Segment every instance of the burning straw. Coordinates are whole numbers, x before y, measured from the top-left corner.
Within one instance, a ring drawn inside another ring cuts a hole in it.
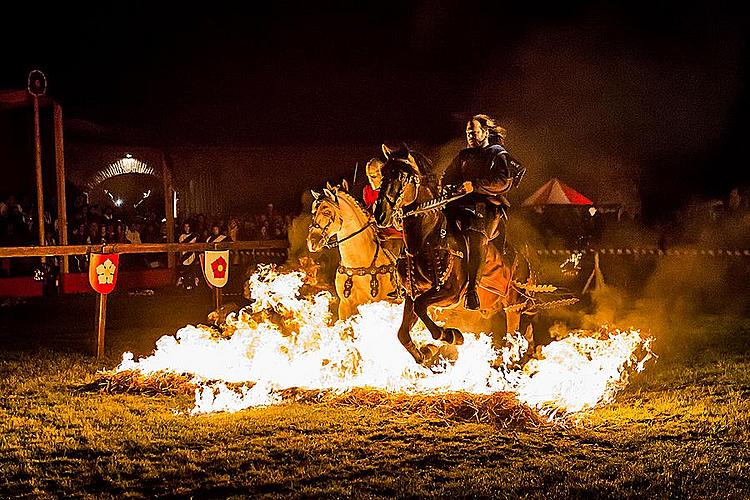
[[[282,396],[285,401],[325,404],[334,407],[347,407],[379,409],[402,415],[415,415],[425,418],[437,418],[452,421],[482,423],[504,428],[542,425],[549,422],[529,407],[519,402],[515,394],[511,392],[498,392],[487,395],[459,392],[441,394],[419,393],[414,394],[398,393],[391,393],[381,390],[362,388],[356,388],[338,395],[329,391],[316,391],[293,389],[282,391]]]
[[[117,372],[103,372],[99,378],[75,389],[80,392],[100,392],[114,394],[159,395],[192,395],[197,387],[191,375],[163,371],[147,374],[134,370]]]
[[[433,418],[457,422],[471,422],[487,424],[502,428],[520,427],[544,425],[549,422],[529,407],[519,402],[515,394],[511,392],[498,392],[490,394],[476,394],[465,392],[439,393],[396,393],[370,388],[356,388],[342,393],[330,390],[320,390],[296,388],[288,388],[278,393],[284,403],[317,404],[340,408],[344,407],[378,409],[405,416],[414,415],[424,418]],[[101,392],[113,394],[174,395],[192,395],[198,387],[191,375],[162,372],[146,375],[133,370],[118,372],[107,372],[94,381],[77,389],[83,392]],[[254,384],[230,384],[239,387],[249,388]]]

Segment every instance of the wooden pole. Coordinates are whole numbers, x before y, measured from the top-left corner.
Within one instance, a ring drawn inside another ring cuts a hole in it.
[[[173,204],[173,189],[171,172],[166,161],[165,155],[162,154],[163,189],[164,195],[164,201],[166,225],[166,231],[167,243],[175,243],[175,231]],[[168,268],[175,268],[175,254],[171,252],[167,254],[168,264]]]
[[[39,100],[37,95],[32,94],[34,117],[35,145],[35,163],[36,183],[37,205],[37,217],[39,241],[39,246],[45,246],[44,209],[43,186],[41,155],[40,119]],[[43,264],[46,261],[45,257],[40,258]]]
[[[99,360],[103,358],[104,354],[105,337],[106,315],[107,294],[98,294],[98,298],[97,303],[98,307],[97,326],[97,340],[96,355]]]
[[[214,287],[214,300],[215,310],[217,310],[221,307],[222,301],[222,289],[218,287]]]
[[[594,281],[596,289],[600,289],[604,284],[603,274],[600,268],[600,261],[599,252],[594,253],[594,267],[591,274],[588,279],[582,291],[582,295],[586,293],[593,281]]]
[[[54,117],[55,153],[56,176],[57,188],[57,207],[59,239],[60,245],[68,245],[67,213],[66,204],[66,181],[64,157],[63,125],[62,108],[58,103],[54,103],[53,111]],[[62,273],[66,275],[69,271],[69,260],[67,256],[62,256]]]

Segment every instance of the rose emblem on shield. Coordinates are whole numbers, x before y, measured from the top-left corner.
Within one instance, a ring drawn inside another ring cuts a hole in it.
[[[112,284],[114,279],[114,275],[116,267],[109,258],[103,263],[96,267],[97,279],[99,284]]]
[[[211,267],[215,278],[219,279],[223,279],[225,277],[227,266],[226,260],[222,257],[219,257],[211,263]]]

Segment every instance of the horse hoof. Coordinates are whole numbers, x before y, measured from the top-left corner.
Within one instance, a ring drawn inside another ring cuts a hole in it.
[[[423,345],[419,350],[423,357],[422,364],[427,364],[435,357],[439,350],[438,346],[431,344]]]
[[[443,344],[439,349],[437,353],[437,357],[441,357],[453,365],[458,358],[458,351],[455,345],[449,344]]]
[[[442,339],[449,344],[456,345],[461,345],[465,342],[461,331],[455,328],[445,328],[443,334]]]
[[[457,330],[454,334],[454,340],[453,345],[463,345],[464,343],[464,338],[462,332],[461,332]]]
[[[449,346],[444,346],[439,348],[437,345],[429,344],[420,348],[420,352],[424,354],[424,358],[421,365],[429,369],[434,373],[439,373],[443,371],[444,364],[444,360],[451,362],[446,355],[442,354],[443,347],[451,347]],[[449,356],[451,353],[445,353]]]

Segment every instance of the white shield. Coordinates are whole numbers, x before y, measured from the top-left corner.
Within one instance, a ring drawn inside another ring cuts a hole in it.
[[[214,287],[221,288],[225,286],[228,281],[229,273],[229,250],[217,251],[207,250],[204,252],[203,265],[204,275],[208,283]]]

